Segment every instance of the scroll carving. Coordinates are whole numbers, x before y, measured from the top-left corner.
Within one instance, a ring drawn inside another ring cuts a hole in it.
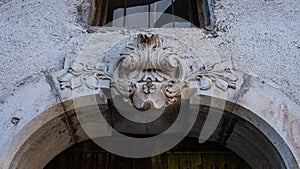
[[[60,88],[63,89],[68,88],[75,89],[83,86],[84,85],[90,89],[93,90],[98,89],[100,86],[101,80],[106,79],[111,79],[112,75],[107,72],[106,70],[106,66],[102,64],[96,64],[90,63],[86,65],[79,63],[73,62],[71,67],[67,69],[67,73],[65,73],[57,78],[57,79],[60,83]]]
[[[86,65],[74,63],[68,70],[68,72],[58,78],[62,90],[66,87],[73,89],[80,87],[84,85],[90,89],[94,90],[100,88],[101,80],[106,79],[110,80],[110,85],[112,92],[122,96],[126,102],[128,102],[136,108],[140,110],[146,110],[153,106],[154,108],[159,109],[174,103],[181,94],[182,89],[189,86],[192,81],[196,82],[198,90],[207,90],[211,89],[214,83],[219,88],[225,91],[229,88],[235,89],[238,78],[233,74],[229,68],[224,69],[217,63],[213,65],[205,65],[199,68],[195,66],[188,67],[183,59],[178,56],[171,47],[164,46],[162,38],[158,35],[145,35],[139,34],[135,42],[131,45],[126,46],[124,52],[120,53],[120,57],[116,63],[112,72],[107,72],[107,65],[100,63]]]

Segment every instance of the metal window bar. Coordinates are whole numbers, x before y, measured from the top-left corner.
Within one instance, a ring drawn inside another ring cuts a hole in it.
[[[150,21],[151,17],[151,13],[150,12],[151,8],[151,4],[150,0],[148,0],[148,28],[150,28],[151,24],[150,26],[151,22]]]
[[[124,12],[123,23],[123,27],[125,27],[125,24],[127,20],[126,21],[126,17],[127,13],[126,15],[127,11],[126,8],[127,10],[127,5],[126,0],[124,0],[123,2],[124,6],[123,4],[124,8]]]
[[[172,23],[174,29],[175,27],[175,8],[174,4],[175,0],[172,0]]]

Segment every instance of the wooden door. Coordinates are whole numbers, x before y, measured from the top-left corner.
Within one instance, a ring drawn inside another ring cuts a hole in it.
[[[170,151],[160,155],[149,158],[136,159],[121,157],[110,153],[103,150],[91,141],[87,141],[82,143],[79,143],[61,153],[48,163],[44,169],[251,169],[247,163],[233,152],[219,145],[212,143],[205,143],[200,145],[190,140],[186,140]]]

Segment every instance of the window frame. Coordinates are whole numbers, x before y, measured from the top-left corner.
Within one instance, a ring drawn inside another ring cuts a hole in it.
[[[213,30],[214,26],[213,5],[211,0],[182,0],[187,2],[188,4],[188,8],[189,22],[193,25],[200,28],[204,28],[209,30]],[[111,21],[113,20],[112,15],[112,14],[107,13],[110,11],[109,7],[109,3],[112,2],[117,2],[114,0],[91,0],[90,3],[90,8],[88,20],[88,24],[91,26],[113,26],[111,25],[106,25]],[[127,15],[127,8],[130,6],[126,3],[128,1],[132,3],[134,0],[118,0],[122,2],[121,6],[124,8],[124,12],[123,16],[125,20]],[[151,4],[155,3],[157,1],[153,0],[146,0],[144,1],[148,1],[148,14],[149,12],[148,19],[148,27],[150,27],[150,20]],[[174,5],[176,0],[169,0],[171,1],[172,9],[172,15],[175,16],[175,5]],[[174,20],[174,16],[173,19],[173,27],[176,27]],[[125,21],[123,22],[123,27],[125,27]],[[136,0],[137,2],[140,0]],[[139,5],[141,4],[136,4]]]

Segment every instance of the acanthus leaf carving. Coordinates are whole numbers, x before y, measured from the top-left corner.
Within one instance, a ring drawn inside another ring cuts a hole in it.
[[[217,87],[225,91],[229,88],[235,89],[236,87],[236,82],[238,79],[238,77],[232,73],[232,72],[229,67],[221,70],[214,67],[220,63],[217,63],[211,66],[207,66],[207,68],[201,68],[197,71],[190,74],[187,80],[195,80],[199,81],[200,84],[199,87],[200,90],[207,90],[211,88],[213,83],[215,83]]]
[[[171,48],[164,47],[162,40],[159,35],[153,35],[149,36],[140,34],[137,38],[137,42],[135,45],[127,46],[125,52],[121,53],[121,58],[116,65],[112,80],[112,87],[118,89],[119,93],[130,98],[133,98],[132,103],[135,107],[142,110],[146,110],[153,106],[157,109],[163,108],[166,104],[170,104],[174,102],[179,94],[183,84],[185,76],[185,66],[183,62]],[[128,93],[124,93],[124,86],[127,82],[131,82],[136,85]],[[163,103],[160,98],[165,98]]]
[[[73,62],[71,67],[69,68],[68,68],[67,72],[57,78],[60,83],[60,84],[61,89],[69,88],[74,89],[78,88],[84,85],[90,89],[94,90],[99,88],[100,82],[101,80],[106,79],[110,80],[111,79],[111,75],[106,71],[106,66],[102,64],[96,65],[92,63],[85,65],[81,63],[79,63]]]
[[[116,62],[113,70],[109,73],[106,65],[101,62],[95,64],[91,63],[86,65],[74,63],[68,70],[69,71],[58,78],[62,89],[67,87],[74,89],[84,85],[90,89],[95,90],[99,88],[101,81],[105,79],[110,80],[110,86],[112,90],[116,94],[121,96],[125,102],[128,102],[136,108],[140,110],[146,110],[152,107],[159,109],[172,104],[176,102],[177,97],[180,97],[182,89],[189,86],[189,82],[194,81],[198,83],[198,90],[210,90],[214,85],[224,91],[230,88],[235,89],[238,77],[232,73],[229,68],[222,68],[219,63],[209,65],[198,68],[191,66],[189,71],[188,67],[183,59],[182,59],[174,52],[173,48],[164,46],[162,38],[158,35],[145,35],[139,34],[134,43],[126,46],[124,51],[120,53],[120,57]]]

